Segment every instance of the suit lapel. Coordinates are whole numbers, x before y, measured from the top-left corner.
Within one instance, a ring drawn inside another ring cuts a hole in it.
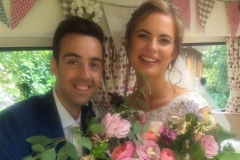
[[[47,137],[52,138],[57,138],[64,137],[64,134],[61,122],[60,117],[58,113],[57,109],[53,95],[53,91],[51,90],[45,95],[44,95],[43,99],[38,106],[38,111],[40,120],[45,131]]]
[[[58,138],[65,137],[62,126],[60,118],[55,102],[53,95],[53,91],[51,90],[45,95],[44,95],[43,99],[38,105],[38,115],[40,119],[41,123],[42,126],[45,132],[47,137],[52,138]],[[86,105],[84,105],[81,110],[81,123],[80,121],[81,126],[80,126],[83,133],[86,133],[87,128],[91,118],[96,116],[91,107]],[[84,147],[84,152],[87,153],[86,149]]]

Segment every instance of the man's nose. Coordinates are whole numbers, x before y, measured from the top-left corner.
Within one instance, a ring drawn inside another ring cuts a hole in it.
[[[86,79],[90,79],[90,69],[88,65],[87,64],[83,64],[80,68],[79,75],[81,78]]]

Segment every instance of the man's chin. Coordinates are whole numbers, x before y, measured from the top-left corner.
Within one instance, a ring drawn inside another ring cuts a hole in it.
[[[85,101],[79,101],[75,104],[77,104],[77,106],[82,106],[87,105],[90,100],[90,98],[88,101],[84,100]]]

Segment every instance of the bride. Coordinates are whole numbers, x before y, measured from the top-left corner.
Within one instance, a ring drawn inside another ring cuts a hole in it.
[[[176,62],[180,56],[184,31],[183,19],[178,8],[171,2],[159,0],[151,0],[143,3],[137,8],[128,22],[125,35],[126,41],[126,50],[128,54],[130,62],[136,73],[137,83],[137,88],[141,88],[128,96],[130,105],[137,109],[144,111],[148,119],[155,120],[165,121],[172,115],[181,115],[184,111],[182,103],[193,103],[196,110],[201,113],[210,112],[211,111],[206,101],[196,92],[191,91],[186,87],[177,83],[184,79],[183,73],[176,69]],[[138,103],[136,103],[136,99],[139,99],[145,102],[147,108],[145,108]],[[173,76],[170,74],[177,71],[180,76],[179,77]],[[187,70],[183,71],[187,73]]]

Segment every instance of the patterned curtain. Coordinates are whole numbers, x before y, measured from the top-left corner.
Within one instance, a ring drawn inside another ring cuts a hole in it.
[[[227,55],[228,73],[228,79],[230,91],[230,93],[227,104],[226,105],[226,112],[239,113],[240,113],[240,37],[235,37],[232,39],[229,37],[227,37],[226,41]]]
[[[106,40],[105,46],[106,50],[104,56],[104,71],[102,81],[100,86],[97,92],[92,99],[93,105],[94,110],[96,111],[97,115],[102,115],[109,107],[110,106],[108,92],[114,93],[115,92],[119,94],[119,95],[126,96],[128,95],[134,90],[136,81],[135,74],[134,70],[130,67],[124,44],[126,44],[125,43],[124,39],[121,39],[120,44],[119,50],[117,52],[114,46],[113,40],[111,37],[107,37]]]

